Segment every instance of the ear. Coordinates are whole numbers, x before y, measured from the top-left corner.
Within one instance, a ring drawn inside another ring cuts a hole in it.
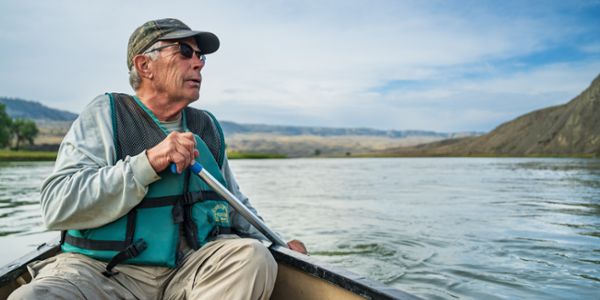
[[[140,77],[145,78],[152,79],[153,75],[150,68],[151,62],[151,61],[147,56],[143,55],[136,55],[133,59],[133,64],[137,71]]]

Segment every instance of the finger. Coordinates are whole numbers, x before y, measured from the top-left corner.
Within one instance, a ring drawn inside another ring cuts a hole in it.
[[[162,172],[169,164],[171,159],[169,155],[170,155],[169,147],[168,142],[163,142],[151,148],[146,151],[146,154],[151,165],[156,172]]]
[[[189,153],[189,161],[188,166],[193,164],[195,162],[195,158],[197,155],[198,150],[196,149],[195,140],[194,142],[190,144],[188,148],[186,149]]]
[[[195,162],[195,158],[199,155],[199,151],[197,149],[197,145],[195,135],[192,133],[190,131],[188,136],[192,143],[190,145],[190,154],[191,152],[190,161],[190,165],[191,165]]]
[[[186,144],[191,144],[195,146],[196,142],[193,134],[188,132],[184,133],[180,133],[178,136],[178,140],[182,141],[180,142]]]
[[[188,147],[181,146],[177,149],[177,151],[182,157],[186,158],[186,160],[183,164],[183,169],[184,169],[192,165],[196,162],[195,158],[199,155],[199,151],[194,147],[190,149],[186,148]]]
[[[182,146],[186,149],[186,153],[190,153],[189,158],[190,164],[192,164],[195,157],[196,146],[196,142],[193,134],[188,132],[189,133],[184,133],[180,135],[180,139],[179,141],[181,146]]]
[[[178,136],[180,137],[182,143],[194,147],[196,146],[196,142],[194,134],[190,132],[184,132],[186,133],[182,133]]]
[[[296,245],[293,250],[295,251],[303,254],[307,254],[307,252],[305,248],[300,246]]]
[[[306,249],[304,245],[301,241],[297,240],[293,240],[289,242],[288,241],[288,246],[290,249],[303,254],[308,254]]]
[[[181,153],[176,151],[174,151],[170,153],[169,161],[175,164],[177,168],[177,174],[181,174],[184,169],[188,166],[187,163],[187,157]]]
[[[181,145],[181,147],[177,150],[183,155],[187,158],[187,160],[185,164],[185,168],[191,165],[195,162],[195,157],[198,155],[195,153],[199,152],[196,149],[195,145],[188,140]]]
[[[167,152],[170,156],[169,163],[173,163],[176,165],[178,174],[182,173],[184,169],[193,164],[195,158],[199,153],[197,155],[195,136],[190,132],[171,132],[168,136],[165,144]]]

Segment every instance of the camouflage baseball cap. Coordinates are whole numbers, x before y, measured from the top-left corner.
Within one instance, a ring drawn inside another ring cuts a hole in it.
[[[202,54],[207,54],[212,53],[218,50],[220,43],[218,37],[214,34],[209,32],[193,31],[189,27],[179,20],[171,18],[148,21],[135,30],[130,37],[128,45],[127,58],[127,67],[131,70],[133,57],[144,52],[152,45],[158,41],[165,40],[182,39],[191,37],[195,37],[199,48]]]

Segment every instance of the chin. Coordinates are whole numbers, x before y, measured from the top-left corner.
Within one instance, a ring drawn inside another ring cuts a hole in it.
[[[190,104],[191,103],[197,101],[199,98],[199,93],[194,94],[196,95],[191,95],[188,97],[186,97],[186,98]]]

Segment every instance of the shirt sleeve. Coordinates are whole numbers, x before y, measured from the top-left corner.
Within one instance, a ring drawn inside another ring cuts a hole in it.
[[[41,189],[41,206],[44,223],[49,230],[83,229],[98,227],[116,220],[125,215],[143,199],[148,189],[148,185],[160,178],[152,168],[148,160],[145,152],[117,161],[114,143],[111,113],[108,95],[101,95],[91,102],[74,122],[61,143],[53,172],[49,176],[43,183]]]

